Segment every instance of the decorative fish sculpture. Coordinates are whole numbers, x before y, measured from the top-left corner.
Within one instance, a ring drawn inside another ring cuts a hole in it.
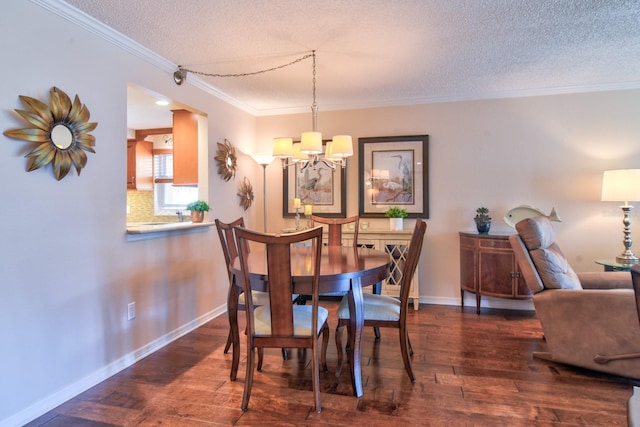
[[[520,206],[513,208],[506,213],[504,217],[505,223],[515,228],[515,224],[524,219],[533,217],[538,216],[542,216],[547,217],[551,221],[560,222],[562,221],[553,207],[549,215],[547,215],[541,210],[537,208],[527,205],[520,205]]]

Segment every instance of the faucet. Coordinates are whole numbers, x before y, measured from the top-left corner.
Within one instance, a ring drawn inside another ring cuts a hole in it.
[[[179,222],[183,222],[184,218],[183,212],[179,210],[177,210],[176,213],[178,217]]]

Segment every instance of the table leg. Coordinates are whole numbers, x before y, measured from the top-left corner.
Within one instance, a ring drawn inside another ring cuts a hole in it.
[[[239,289],[236,285],[233,277],[228,294],[228,313],[229,325],[232,338],[232,366],[230,374],[230,380],[234,381],[236,380],[240,356],[240,346],[238,322],[238,307]]]
[[[351,350],[349,354],[350,360],[352,384],[356,398],[363,396],[361,373],[361,341],[364,324],[364,317],[363,300],[361,283],[359,278],[351,279],[351,288],[348,294],[348,298],[350,317],[350,327],[349,342]]]

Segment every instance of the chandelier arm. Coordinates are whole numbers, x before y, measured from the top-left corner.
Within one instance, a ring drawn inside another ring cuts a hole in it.
[[[193,70],[179,66],[179,70],[191,73],[208,77],[243,77],[255,75],[269,72],[281,69],[295,64],[311,57],[313,57],[314,61],[314,76],[315,74],[315,50],[310,53],[306,54],[301,57],[294,60],[288,63],[266,69],[253,72],[239,73],[224,74],[214,73],[207,73],[199,71]],[[315,102],[315,86],[314,88],[314,104]]]

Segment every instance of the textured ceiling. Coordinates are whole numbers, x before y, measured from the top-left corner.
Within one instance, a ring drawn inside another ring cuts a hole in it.
[[[240,73],[260,70],[287,63],[314,49],[317,53],[317,102],[321,111],[326,110],[545,94],[640,87],[640,1],[602,0],[327,0],[319,1],[265,0],[65,0],[70,4],[170,61],[186,68],[209,73]],[[312,101],[312,62],[308,59],[284,69],[249,77],[223,78],[199,77],[252,113],[260,115],[296,111],[308,111]]]

